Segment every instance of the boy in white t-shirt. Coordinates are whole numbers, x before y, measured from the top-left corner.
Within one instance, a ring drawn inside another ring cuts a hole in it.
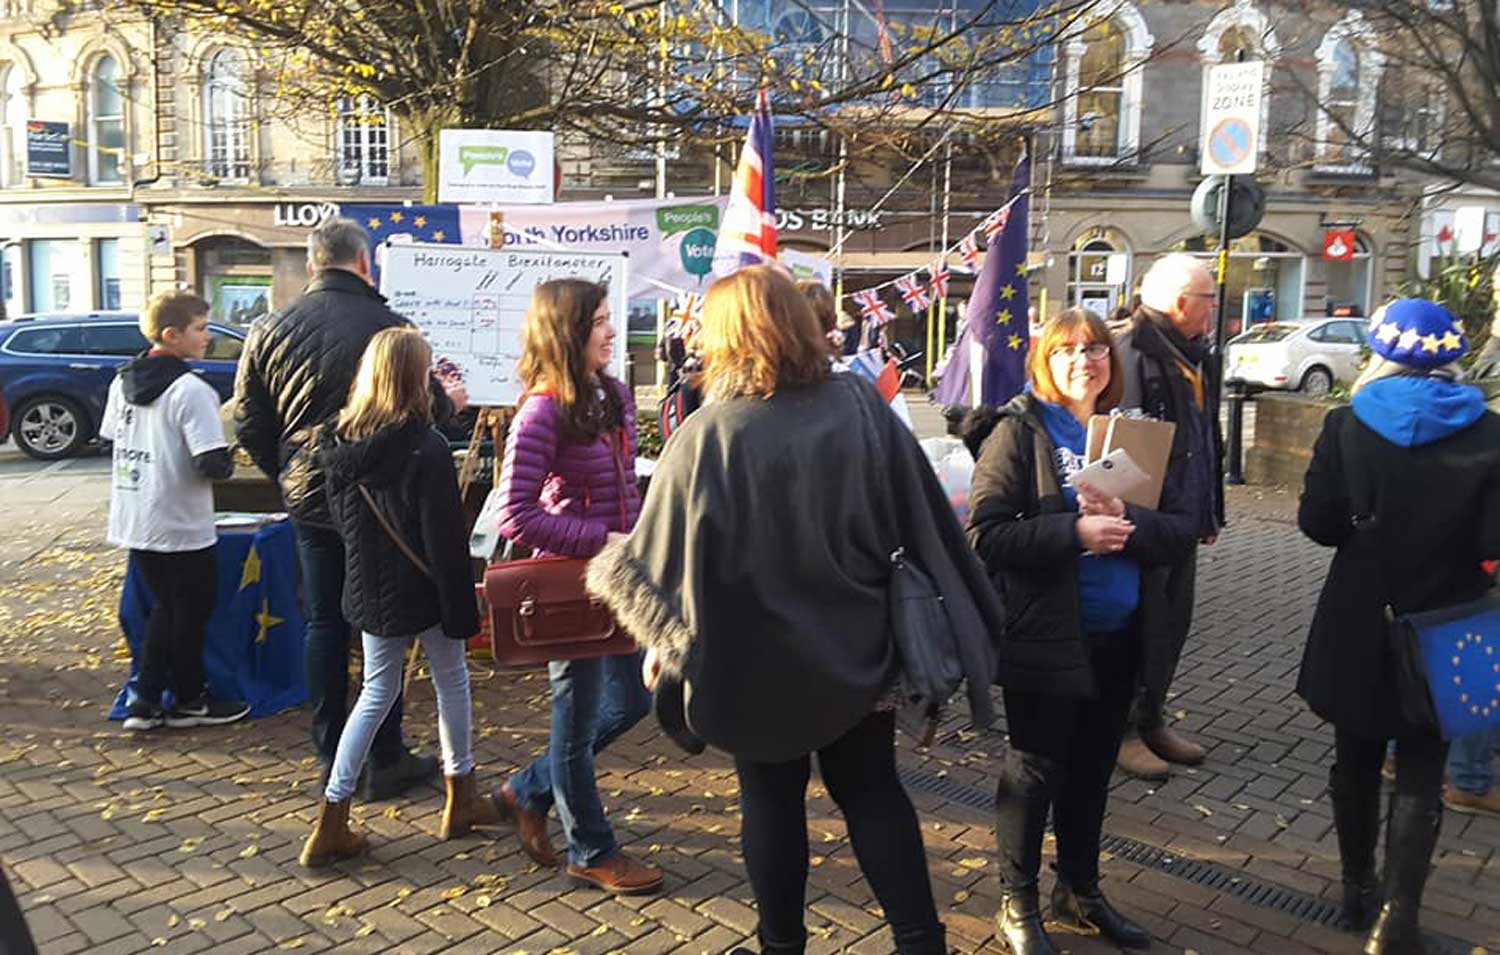
[[[144,578],[154,603],[149,615],[137,687],[130,700],[124,727],[131,730],[209,725],[236,721],[250,712],[245,702],[212,699],[207,690],[202,660],[206,626],[216,604],[215,525],[211,481],[228,477],[234,468],[219,415],[219,399],[215,390],[192,373],[187,361],[202,359],[209,345],[208,302],[189,292],[171,292],[154,295],[140,318],[140,328],[155,347],[122,366],[109,391],[99,435],[114,444],[108,542],[130,550],[130,558]],[[170,688],[173,704],[164,710],[161,696]]]

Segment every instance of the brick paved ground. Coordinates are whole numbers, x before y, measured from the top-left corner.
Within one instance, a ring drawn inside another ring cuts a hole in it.
[[[601,759],[601,789],[623,843],[667,869],[668,889],[660,898],[615,901],[530,865],[511,838],[436,842],[440,795],[434,787],[405,800],[356,808],[375,845],[369,857],[324,873],[308,874],[294,862],[316,799],[303,711],[223,729],[132,737],[102,718],[126,666],[112,650],[120,560],[100,545],[102,484],[65,473],[0,476],[8,532],[0,545],[0,692],[8,730],[0,744],[0,851],[44,952],[298,952],[501,953],[535,955],[722,953],[753,931],[755,915],[740,861],[735,780],[723,756],[683,759],[647,724],[612,747]],[[1300,642],[1327,555],[1297,537],[1289,494],[1250,490],[1233,495],[1233,528],[1201,558],[1199,623],[1170,706],[1182,726],[1212,747],[1207,764],[1158,786],[1117,779],[1107,828],[1121,854],[1106,861],[1108,893],[1161,939],[1157,952],[1353,953],[1356,941],[1304,918],[1255,903],[1276,888],[1330,898],[1337,864],[1325,787],[1331,737],[1292,695]],[[974,738],[956,716],[932,752],[901,754],[922,818],[934,887],[956,949],[993,952],[988,923],[997,903],[990,825],[975,800],[988,792],[998,741]],[[1448,816],[1424,915],[1429,926],[1463,943],[1452,951],[1500,949],[1500,821]],[[830,801],[815,783],[810,804],[813,864],[809,894],[813,950],[878,955],[892,949]],[[475,680],[478,758],[491,781],[537,752],[546,734],[546,682],[539,674],[480,675]],[[406,725],[428,750],[436,746],[431,687],[421,682],[413,691]],[[1094,939],[1063,939],[1076,955],[1113,951]]]

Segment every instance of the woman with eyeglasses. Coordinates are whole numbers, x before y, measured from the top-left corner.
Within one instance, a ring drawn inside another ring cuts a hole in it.
[[[1062,931],[1102,935],[1123,948],[1149,948],[1150,934],[1115,910],[1100,892],[1098,856],[1109,782],[1131,702],[1142,642],[1138,612],[1143,567],[1178,560],[1193,544],[1192,523],[1163,500],[1161,511],[1139,507],[1085,486],[1074,490],[1066,480],[1085,464],[1087,421],[1117,405],[1124,384],[1120,363],[1105,323],[1092,312],[1074,307],[1045,323],[1028,354],[1028,388],[998,412],[974,412],[965,424],[965,439],[975,457],[968,536],[1003,597],[1008,620],[1000,645],[1000,668],[1010,744],[999,774],[996,802],[1002,902],[997,918],[997,938],[1014,955],[1054,955],[1057,951],[1042,927],[1038,884],[1043,836],[1050,808],[1056,837],[1058,878],[1051,898],[1051,918]]]

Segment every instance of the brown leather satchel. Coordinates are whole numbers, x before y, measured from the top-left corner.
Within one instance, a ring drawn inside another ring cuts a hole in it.
[[[605,605],[588,595],[583,582],[588,560],[579,558],[547,557],[495,562],[485,569],[483,592],[490,626],[494,659],[500,666],[530,666],[555,660],[585,659],[634,652],[637,648],[631,636],[618,626]],[[620,433],[615,462],[620,483],[619,500],[622,527],[625,522],[625,476],[620,457],[628,445]]]
[[[587,594],[583,585],[587,559],[548,557],[494,563],[485,570],[484,597],[490,624],[495,664],[505,666],[534,665],[554,660],[581,659],[633,652],[637,647],[629,635],[617,626],[607,607]]]

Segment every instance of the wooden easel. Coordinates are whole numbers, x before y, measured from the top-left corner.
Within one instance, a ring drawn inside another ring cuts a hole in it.
[[[461,502],[465,499],[477,475],[479,453],[486,431],[491,436],[493,452],[492,487],[497,489],[500,485],[505,437],[514,412],[514,408],[482,406],[477,409],[477,416],[468,447],[458,477]],[[499,249],[504,247],[503,213],[493,209],[489,214],[486,238],[488,249]],[[409,651],[403,679],[403,694],[407,691],[417,669],[419,644],[414,641]]]

